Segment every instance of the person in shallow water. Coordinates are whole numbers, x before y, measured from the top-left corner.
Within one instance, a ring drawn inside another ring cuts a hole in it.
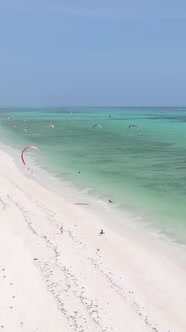
[[[110,199],[107,201],[110,203],[112,203],[112,200]]]

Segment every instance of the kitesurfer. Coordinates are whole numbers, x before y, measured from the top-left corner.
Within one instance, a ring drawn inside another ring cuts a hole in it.
[[[130,125],[129,125],[127,130],[128,130],[132,127],[137,128],[138,130],[139,135],[141,130],[140,127],[138,125],[132,124]]]

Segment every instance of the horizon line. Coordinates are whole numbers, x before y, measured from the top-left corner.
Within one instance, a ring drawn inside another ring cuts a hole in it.
[[[167,105],[158,105],[154,106],[150,105],[146,106],[142,105],[135,106],[131,105],[117,105],[107,106],[109,105],[102,106],[98,105],[96,106],[92,106],[88,105],[84,106],[79,105],[75,106],[66,105],[62,106],[57,106],[52,105],[48,106],[32,106],[34,107],[28,106],[0,106],[0,110],[19,109],[21,110],[26,109],[49,109],[54,108],[54,109],[73,108],[150,108],[148,107],[153,108],[186,108],[186,105],[171,105],[173,106]]]

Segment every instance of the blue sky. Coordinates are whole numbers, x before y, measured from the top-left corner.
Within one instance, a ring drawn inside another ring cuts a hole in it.
[[[0,0],[0,107],[21,107],[28,106],[32,107],[55,106],[159,106],[186,106],[186,1],[179,0],[61,0]]]

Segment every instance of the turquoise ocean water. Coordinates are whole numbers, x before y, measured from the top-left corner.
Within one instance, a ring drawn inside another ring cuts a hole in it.
[[[98,194],[106,200],[110,197],[122,209],[130,210],[140,217],[148,224],[152,224],[170,237],[182,243],[186,243],[186,108],[162,108],[90,108],[75,108],[20,110],[0,110],[0,141],[20,150],[27,145],[34,145],[42,150],[42,155],[33,150],[25,154],[32,156],[41,167],[50,172],[57,178],[69,181],[81,188],[91,188],[94,195]],[[136,128],[131,128],[127,131],[128,126],[133,123],[141,127],[140,136]],[[98,127],[92,128],[95,124],[99,124],[102,128]]]

